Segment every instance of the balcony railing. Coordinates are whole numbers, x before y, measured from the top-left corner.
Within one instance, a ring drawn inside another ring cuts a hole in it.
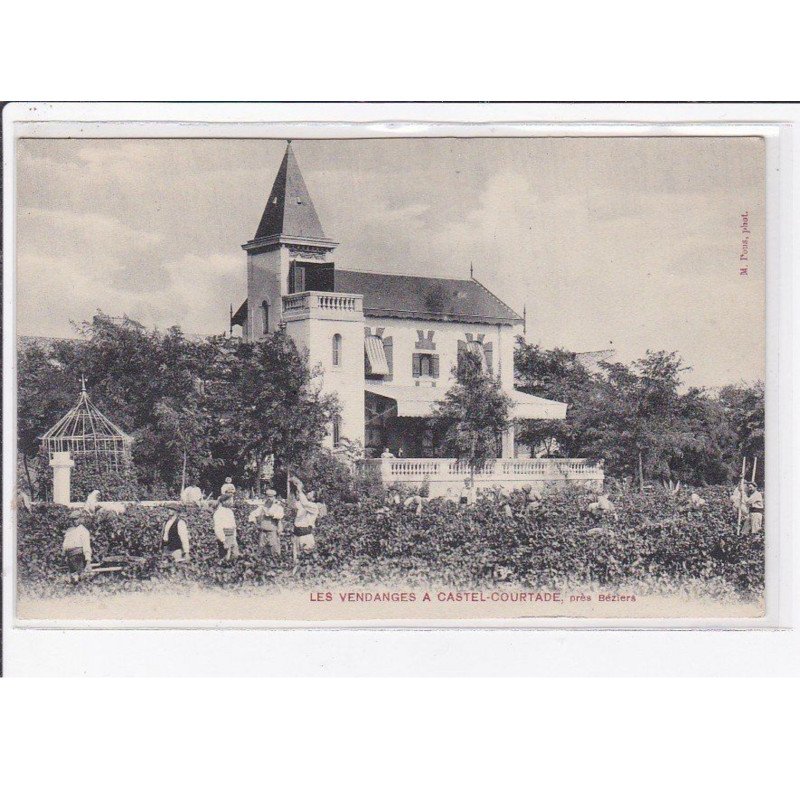
[[[310,318],[329,319],[351,319],[363,317],[363,295],[327,292],[308,291],[289,295],[283,297],[283,318],[287,321]]]
[[[595,459],[496,459],[489,462],[474,474],[476,485],[486,487],[497,486],[513,488],[529,483],[549,483],[560,484],[579,482],[595,484],[602,483],[604,474],[601,461]],[[363,473],[379,475],[384,483],[421,483],[426,480],[430,483],[432,497],[443,493],[449,488],[463,484],[464,479],[470,476],[470,468],[454,459],[423,458],[417,459],[398,458],[384,459],[364,459],[359,465]]]

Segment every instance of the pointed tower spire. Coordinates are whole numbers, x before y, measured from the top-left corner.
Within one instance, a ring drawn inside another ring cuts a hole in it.
[[[255,240],[278,236],[296,238],[326,240],[325,236],[318,216],[299,168],[290,140],[289,141],[255,236]]]
[[[326,238],[293,151],[289,140],[254,239],[242,245],[247,254],[247,300],[233,318],[233,323],[242,325],[245,341],[255,341],[279,328],[282,323],[283,299],[286,295],[309,291],[335,291],[335,265],[330,255],[338,243],[332,239]]]

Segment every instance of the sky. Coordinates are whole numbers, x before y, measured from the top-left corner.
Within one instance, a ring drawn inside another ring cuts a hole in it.
[[[683,137],[615,138],[546,137],[536,138],[294,140],[292,145],[326,235],[339,242],[333,260],[342,269],[468,278],[472,262],[475,277],[518,312],[527,308],[527,341],[577,351],[613,348],[623,362],[640,357],[648,350],[676,350],[693,370],[685,374],[687,384],[713,386],[764,378],[765,166],[763,140],[757,138]],[[246,255],[239,246],[253,237],[285,149],[285,141],[229,139],[25,139],[18,141],[17,206],[17,331],[19,335],[74,336],[72,323],[90,319],[97,310],[162,328],[177,324],[190,333],[221,333],[227,329],[229,308],[237,309],[246,296]],[[741,214],[749,213],[748,276],[740,276]]]

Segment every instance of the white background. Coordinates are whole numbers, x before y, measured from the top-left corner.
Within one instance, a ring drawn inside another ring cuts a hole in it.
[[[797,790],[797,684],[741,681],[619,682],[444,682],[281,684],[230,681],[122,682],[41,681],[0,683],[0,781],[6,797],[188,796],[219,797],[268,794],[367,797],[431,796],[688,797],[787,797]],[[290,4],[181,6],[141,2],[134,7],[92,3],[14,5],[4,10],[0,71],[0,97],[23,99],[551,99],[680,100],[797,98],[796,29],[786,3],[569,3],[553,6],[497,2],[468,9],[467,4]],[[378,657],[387,671],[487,673],[491,670],[530,674],[796,674],[800,671],[800,638],[791,633],[588,633],[306,634],[293,659],[282,659],[281,639],[295,634],[257,634],[255,649],[215,653],[220,671],[319,671],[324,665],[348,665],[367,672]],[[64,660],[66,671],[108,671],[112,665],[163,671],[175,654],[142,647],[134,657],[108,649],[98,653],[89,639],[85,661]],[[796,494],[797,432],[786,430],[789,488]],[[795,366],[794,324],[779,333],[788,370]],[[55,634],[32,658],[45,661],[64,656],[54,644],[72,634]],[[758,108],[733,106],[728,116],[757,118]],[[773,111],[784,119],[797,119],[797,106]],[[178,634],[179,647],[192,647],[192,632]],[[323,647],[333,636],[336,658]]]
[[[736,674],[780,670],[798,602],[792,587],[792,418],[791,349],[776,346],[792,320],[791,246],[792,184],[788,179],[800,141],[787,121],[798,109],[792,106],[658,105],[386,105],[286,105],[38,104],[8,105],[3,117],[17,135],[74,136],[286,136],[497,135],[765,135],[767,145],[767,297],[768,301],[767,406],[768,513],[766,618],[744,620],[530,620],[513,624],[552,629],[535,637],[511,630],[489,632],[465,629],[476,623],[464,622],[457,632],[409,630],[337,631],[331,639],[320,632],[245,630],[211,620],[193,625],[218,629],[179,634],[166,623],[127,623],[127,627],[151,627],[159,630],[109,630],[114,624],[88,623],[94,630],[57,634],[31,626],[6,628],[6,669],[8,674],[289,675],[301,674],[506,675],[666,674]],[[716,629],[714,639],[682,632],[595,633],[580,637],[556,629],[578,628],[662,628],[701,627]],[[5,444],[8,452],[14,440],[14,375],[5,370]],[[5,364],[14,360],[13,295],[6,293]],[[4,168],[10,190],[14,177],[13,136],[4,141]],[[14,196],[5,192],[4,229],[14,231]],[[7,620],[14,613],[13,580],[4,585],[4,609]],[[14,262],[13,236],[8,236],[6,274],[11,282]],[[5,563],[14,565],[13,536],[5,536]],[[14,471],[5,470],[7,497],[13,493]],[[5,507],[4,531],[14,530],[11,508]],[[772,631],[743,630],[768,626]],[[297,122],[314,121],[298,129]]]

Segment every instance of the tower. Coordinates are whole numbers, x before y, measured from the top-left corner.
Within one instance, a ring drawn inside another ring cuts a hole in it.
[[[242,246],[247,253],[247,310],[244,334],[246,340],[253,341],[277,329],[283,317],[282,296],[308,291],[332,292],[334,288],[334,264],[330,256],[338,243],[326,237],[300,171],[295,155],[289,141],[254,238]]]
[[[364,320],[362,295],[335,293],[335,266],[330,256],[338,243],[325,236],[290,143],[288,143],[254,239],[241,246],[247,253],[247,297],[243,331],[246,341],[256,341],[284,324],[287,333],[302,351],[307,352],[310,365],[323,367],[316,379],[324,390],[337,393],[341,406],[341,413],[330,427],[326,441],[329,446],[336,446],[342,438],[364,441]]]

